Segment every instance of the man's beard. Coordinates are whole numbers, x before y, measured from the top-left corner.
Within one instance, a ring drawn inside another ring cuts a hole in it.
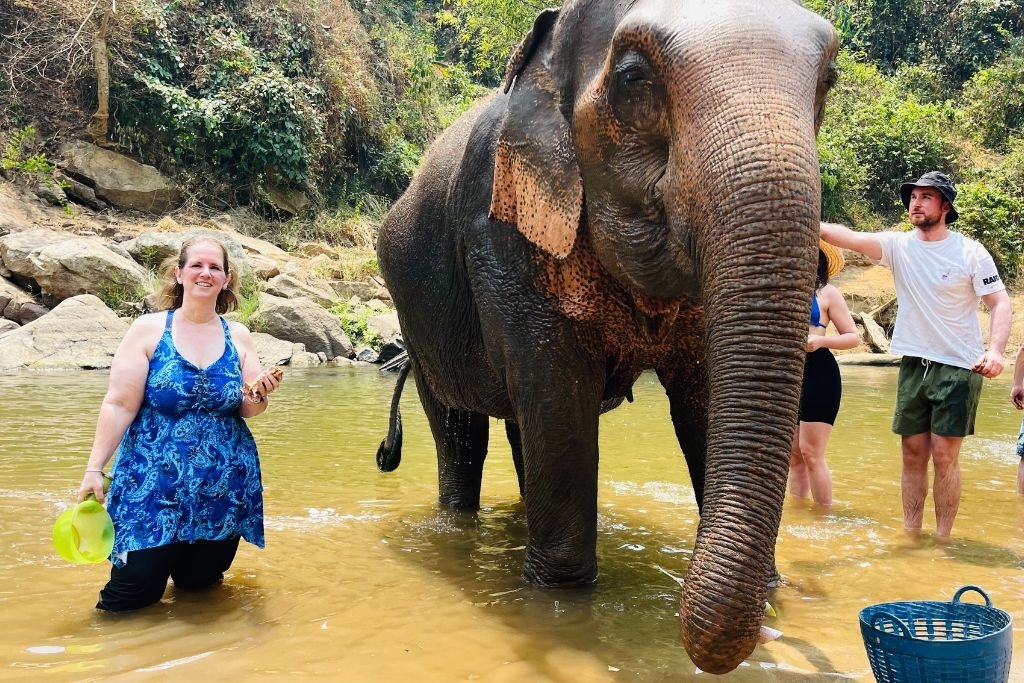
[[[932,217],[925,214],[914,214],[910,216],[910,223],[916,228],[926,232],[938,226],[941,220],[942,216]]]

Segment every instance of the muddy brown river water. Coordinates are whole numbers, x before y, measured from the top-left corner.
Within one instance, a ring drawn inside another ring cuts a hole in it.
[[[677,642],[677,587],[667,574],[684,574],[697,526],[696,505],[668,417],[668,405],[653,375],[645,374],[634,389],[636,400],[602,418],[599,506],[599,583],[590,590],[539,590],[520,579],[526,524],[501,423],[495,422],[479,514],[458,514],[438,509],[433,445],[412,386],[404,396],[405,445],[402,466],[393,474],[377,473],[373,457],[384,430],[394,378],[369,369],[291,370],[269,413],[251,422],[262,454],[267,516],[267,548],[262,551],[243,543],[223,586],[210,594],[180,594],[170,587],[161,604],[135,614],[110,617],[92,609],[110,565],[69,565],[50,546],[51,523],[73,498],[86,457],[107,375],[97,373],[0,375],[0,680],[90,681],[275,680],[588,683],[717,680],[697,671]],[[1020,416],[1009,404],[1009,372],[985,385],[976,437],[967,440],[961,456],[965,489],[951,544],[904,535],[899,507],[899,446],[889,427],[896,369],[844,367],[845,399],[828,452],[837,503],[827,512],[788,498],[776,555],[786,582],[770,598],[779,615],[766,623],[785,632],[780,640],[757,648],[749,660],[722,681],[793,681],[872,680],[858,628],[858,611],[869,604],[894,600],[948,600],[963,583],[980,584],[1015,619],[1013,681],[1024,681],[1024,499],[1016,496],[1014,443]],[[935,529],[929,499],[925,530]]]

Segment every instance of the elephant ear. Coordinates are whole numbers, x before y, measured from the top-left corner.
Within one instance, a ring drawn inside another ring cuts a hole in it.
[[[559,93],[553,76],[544,63],[550,47],[551,30],[557,17],[557,10],[544,10],[536,19],[532,30],[510,59],[505,80],[506,92],[513,85],[498,140],[495,163],[490,218],[515,225],[523,235],[542,250],[559,258],[565,258],[572,251],[580,221],[583,197],[583,185],[573,146],[569,124],[560,111]]]

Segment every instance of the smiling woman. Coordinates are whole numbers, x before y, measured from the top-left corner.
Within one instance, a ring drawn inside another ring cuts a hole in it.
[[[91,495],[104,502],[101,473],[117,449],[117,460],[107,506],[116,527],[110,581],[101,592],[97,608],[113,612],[136,609],[159,601],[170,577],[178,588],[205,588],[219,583],[233,559],[241,537],[261,548],[264,544],[261,470],[255,443],[244,420],[267,410],[267,396],[279,386],[281,373],[261,372],[252,336],[242,324],[230,323],[219,315],[235,308],[237,286],[224,245],[212,238],[200,237],[184,241],[177,259],[167,265],[167,282],[159,298],[168,311],[142,316],[132,325],[113,358],[109,387],[100,410],[93,446],[79,491],[79,501]]]

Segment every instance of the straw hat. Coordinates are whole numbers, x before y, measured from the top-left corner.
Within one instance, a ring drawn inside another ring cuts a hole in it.
[[[819,240],[819,249],[825,254],[828,265],[828,276],[830,280],[841,271],[845,264],[845,259],[840,249],[822,240]]]

